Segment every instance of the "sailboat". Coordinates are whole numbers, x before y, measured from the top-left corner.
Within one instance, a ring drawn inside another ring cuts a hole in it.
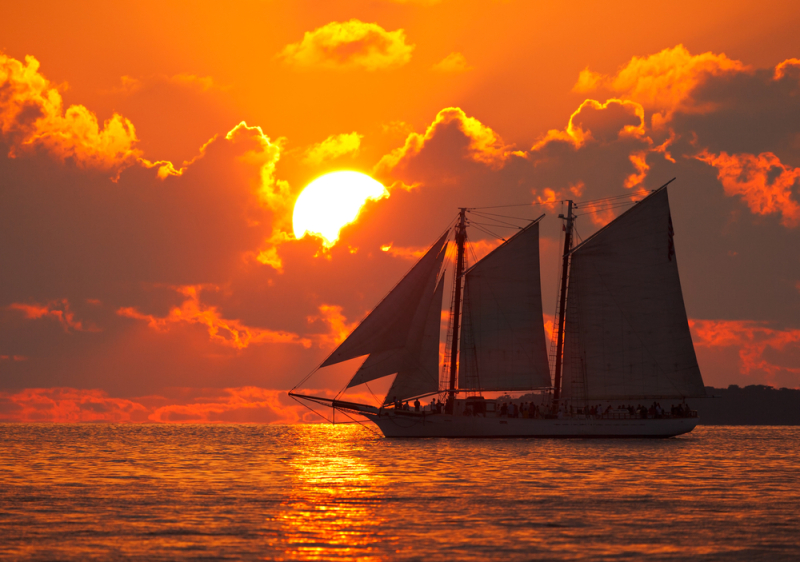
[[[576,203],[567,200],[567,213],[560,215],[565,233],[552,350],[549,354],[543,319],[539,251],[539,216],[469,268],[464,266],[468,207],[461,209],[453,231],[456,250],[454,282],[445,360],[440,361],[440,327],[444,289],[443,266],[450,230],[444,232],[408,273],[317,369],[321,369],[353,359],[366,357],[339,396],[329,398],[291,390],[290,397],[373,422],[386,437],[670,437],[690,432],[698,422],[698,415],[685,401],[706,396],[690,333],[679,278],[668,195],[667,182],[581,243],[573,244]],[[380,406],[342,399],[345,390],[395,374],[395,379]]]

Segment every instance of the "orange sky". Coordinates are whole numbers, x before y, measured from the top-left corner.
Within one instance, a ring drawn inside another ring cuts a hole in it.
[[[529,202],[531,218],[546,211],[542,240],[544,308],[549,313],[554,296],[558,206],[546,203],[566,197],[590,199],[656,187],[676,175],[670,197],[687,308],[705,383],[800,387],[800,55],[796,40],[800,10],[785,2],[678,2],[665,6],[638,2],[408,1],[293,2],[276,0],[227,4],[195,2],[84,3],[80,7],[54,2],[6,5],[0,53],[0,420],[299,421],[304,414],[284,396],[387,291],[411,265],[409,258],[434,240],[461,206]],[[343,230],[339,242],[327,253],[315,239],[293,240],[291,218],[294,200],[307,183],[327,171],[362,170],[388,186],[390,197],[367,203],[359,221]],[[577,223],[584,237],[612,217],[590,211]]]

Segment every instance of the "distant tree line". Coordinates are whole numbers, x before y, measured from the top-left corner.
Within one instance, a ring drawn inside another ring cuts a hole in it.
[[[744,387],[732,385],[725,389],[705,387],[709,398],[689,401],[691,407],[699,412],[699,423],[703,425],[800,425],[800,389],[776,388],[764,385],[751,385]]]

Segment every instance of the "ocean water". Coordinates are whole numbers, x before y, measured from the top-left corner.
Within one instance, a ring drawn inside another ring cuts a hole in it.
[[[286,560],[609,560],[783,560],[800,559],[800,427],[699,427],[689,435],[665,440],[387,440],[360,426],[78,425],[0,424],[0,560],[197,560],[201,559]]]

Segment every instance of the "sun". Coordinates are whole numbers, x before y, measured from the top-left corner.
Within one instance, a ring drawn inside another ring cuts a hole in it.
[[[380,182],[363,173],[351,171],[339,171],[326,174],[309,183],[299,196],[295,204],[293,214],[293,228],[295,237],[299,239],[308,234],[319,237],[326,248],[330,248],[338,242],[340,230],[346,225],[355,221],[367,200],[376,200],[389,196],[388,192]]]

